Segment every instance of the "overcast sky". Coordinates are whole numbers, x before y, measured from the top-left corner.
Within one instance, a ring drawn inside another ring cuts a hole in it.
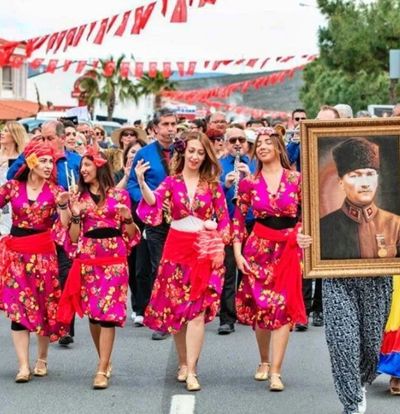
[[[302,2],[295,0],[218,0],[216,5],[207,5],[200,9],[196,7],[189,9],[188,22],[183,24],[172,24],[160,14],[161,2],[159,0],[147,28],[138,36],[129,35],[133,22],[133,16],[123,38],[111,36],[100,46],[82,42],[78,48],[71,49],[65,54],[52,55],[47,57],[86,59],[102,57],[124,53],[129,57],[132,53],[138,61],[156,61],[228,59],[310,54],[317,53],[317,28],[325,22],[315,6],[316,0],[306,0]],[[0,37],[12,40],[18,40],[49,33],[72,27],[126,11],[142,5],[147,5],[152,0],[118,0],[110,1],[88,0],[70,0],[66,1],[52,0],[1,0],[0,27]],[[39,50],[34,57],[44,57],[44,50]],[[170,16],[174,2],[170,0]]]

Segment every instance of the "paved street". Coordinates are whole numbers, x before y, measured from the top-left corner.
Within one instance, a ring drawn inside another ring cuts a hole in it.
[[[195,405],[194,412],[198,414],[257,414],[261,413],[276,414],[339,414],[341,409],[333,389],[326,346],[322,328],[312,328],[306,333],[292,333],[283,373],[286,390],[282,393],[272,393],[266,390],[266,383],[253,381],[252,376],[258,361],[255,341],[250,328],[239,325],[235,333],[224,338],[216,334],[217,322],[208,325],[204,350],[199,366],[199,377],[203,390],[192,395],[185,391],[184,385],[175,382],[176,361],[172,339],[158,342],[150,340],[150,331],[145,328],[133,328],[131,322],[123,329],[118,330],[113,362],[114,370],[110,388],[103,391],[95,391],[90,388],[96,365],[96,359],[88,331],[86,319],[78,321],[76,341],[68,350],[52,344],[49,357],[49,376],[45,378],[34,378],[29,384],[15,384],[13,380],[16,372],[16,364],[9,331],[9,321],[1,314],[0,323],[0,344],[1,354],[0,377],[0,414],[72,413],[87,414],[103,413],[124,414],[192,414],[191,409],[182,405],[182,401]],[[398,412],[399,400],[390,396],[387,391],[387,377],[381,376],[368,391],[368,414],[392,414]],[[178,397],[178,403],[171,408],[171,398],[176,395],[190,396],[186,399]],[[36,347],[32,346],[32,365],[34,364]]]

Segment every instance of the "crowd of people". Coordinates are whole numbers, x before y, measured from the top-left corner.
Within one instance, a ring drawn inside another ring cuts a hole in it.
[[[390,392],[400,394],[400,362],[397,350],[400,334],[400,282],[395,281],[391,313],[388,319],[392,294],[392,277],[302,279],[302,250],[311,246],[312,238],[303,233],[301,225],[301,167],[299,125],[307,116],[305,109],[294,109],[289,128],[266,119],[252,119],[245,123],[228,121],[224,113],[216,111],[206,119],[180,120],[171,109],[163,108],[156,113],[145,129],[138,125],[125,125],[107,137],[104,128],[86,123],[75,124],[69,120],[47,122],[29,135],[19,123],[7,121],[0,135],[0,182],[1,232],[0,307],[11,321],[11,333],[18,361],[17,383],[23,383],[48,374],[48,348],[53,340],[66,347],[74,342],[74,315],[87,316],[98,361],[93,381],[93,389],[107,389],[112,372],[112,352],[117,328],[126,323],[129,290],[134,327],[148,326],[152,331],[152,340],[161,340],[173,335],[178,359],[177,380],[186,384],[187,391],[201,390],[197,367],[204,339],[206,323],[219,318],[218,335],[234,334],[236,322],[251,326],[254,331],[260,359],[254,374],[255,381],[268,381],[270,391],[284,391],[282,368],[291,330],[307,331],[310,317],[314,326],[324,326],[336,391],[346,414],[366,412],[366,388],[380,371],[391,375]],[[316,119],[327,120],[353,116],[349,105],[322,106]],[[368,158],[355,156],[346,167],[337,167],[341,178],[355,169],[380,168]],[[29,333],[36,334],[38,343],[36,364],[31,372],[29,357]]]

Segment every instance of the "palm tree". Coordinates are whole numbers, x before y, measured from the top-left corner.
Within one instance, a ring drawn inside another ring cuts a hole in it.
[[[139,81],[138,85],[140,89],[142,95],[146,96],[151,95],[155,95],[154,104],[154,110],[157,111],[161,106],[161,99],[163,91],[174,90],[176,89],[176,83],[171,81],[163,76],[162,72],[158,71],[154,77],[150,77],[148,73],[144,74]]]
[[[137,104],[141,93],[140,88],[129,79],[120,77],[120,68],[125,56],[121,55],[115,63],[115,69],[111,76],[105,76],[104,69],[109,61],[113,61],[112,57],[107,60],[100,60],[100,64],[98,69],[93,69],[87,72],[80,83],[80,88],[82,91],[82,97],[92,115],[95,103],[100,102],[106,105],[107,109],[107,120],[111,121],[113,116],[117,100],[123,103],[132,100]]]

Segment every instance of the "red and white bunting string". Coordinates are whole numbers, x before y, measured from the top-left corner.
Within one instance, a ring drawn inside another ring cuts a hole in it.
[[[138,62],[126,61],[122,62],[120,70],[121,77],[126,77],[133,76],[138,78],[142,77],[144,72],[149,72],[149,76],[156,76],[157,71],[161,71],[165,78],[170,77],[173,71],[177,71],[180,76],[191,76],[195,73],[197,68],[205,67],[210,71],[215,71],[221,68],[221,65],[226,67],[228,66],[232,68],[238,65],[249,66],[248,63],[252,65],[253,69],[259,69],[255,62],[262,62],[262,68],[268,69],[266,62],[287,62],[297,56],[286,56],[288,57],[247,59],[243,59],[236,61],[232,59],[226,60],[221,60],[200,62],[196,61],[182,62],[164,62],[160,63],[156,62]],[[87,64],[90,69],[95,65],[98,66],[100,60],[92,61],[82,60],[75,62],[68,60],[61,60],[53,59],[46,61],[42,58],[36,58],[29,62],[30,69],[39,69],[42,64],[46,67],[45,72],[54,73],[56,68],[61,68],[65,71],[72,70],[76,63],[76,72],[81,73]],[[245,88],[252,87],[260,88],[263,84],[278,83],[279,79],[273,74],[269,78],[263,77],[255,84],[250,81],[244,85]],[[25,60],[20,56],[11,56],[9,65],[15,68],[21,67]],[[301,55],[301,61],[306,64],[315,59],[317,55]],[[234,92],[244,86],[240,84],[232,87]],[[107,65],[108,60],[106,64],[109,74],[111,65]],[[225,94],[225,90],[220,90],[218,94]],[[185,91],[185,94],[193,92],[191,91]],[[290,73],[291,69],[283,73]]]
[[[115,36],[123,36],[128,25],[131,27],[130,33],[133,35],[139,35],[141,31],[145,28],[150,20],[156,5],[162,2],[161,9],[161,14],[165,17],[171,11],[170,23],[183,23],[187,22],[188,16],[188,7],[194,7],[196,3],[199,8],[208,4],[215,5],[217,0],[199,0],[196,2],[192,0],[157,0],[145,6],[140,6],[116,15],[111,16],[75,27],[18,42],[6,42],[0,46],[0,66],[10,65],[10,58],[17,47],[25,47],[25,53],[24,60],[30,58],[33,52],[38,50],[45,45],[46,54],[55,53],[61,49],[65,52],[72,47],[77,47],[80,43],[85,33],[87,41],[96,44],[101,45],[106,37],[112,34]],[[110,29],[117,27],[114,32]]]
[[[304,69],[304,66],[299,66],[291,69],[273,73],[268,75],[245,81],[233,83],[228,85],[213,88],[182,91],[167,91],[163,92],[163,97],[188,103],[204,102],[210,99],[226,99],[235,92],[242,93],[242,94],[247,92],[249,88],[259,89],[282,83],[287,79],[293,77],[296,70]]]

